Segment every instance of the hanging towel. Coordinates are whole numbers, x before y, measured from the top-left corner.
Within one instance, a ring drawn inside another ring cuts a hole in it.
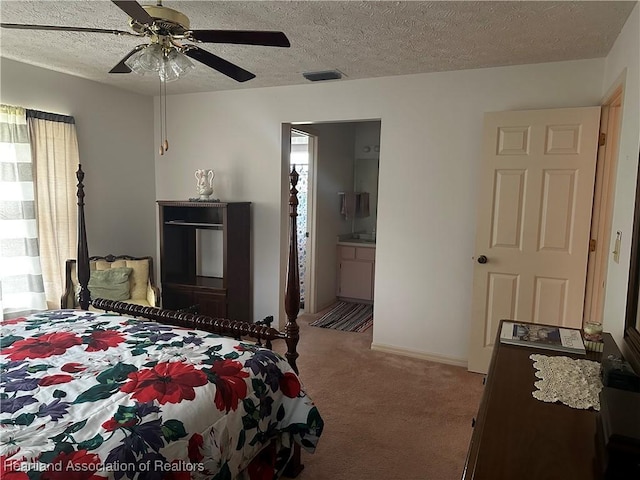
[[[356,194],[353,192],[340,192],[341,202],[341,208],[340,213],[346,217],[344,218],[349,218],[354,216],[356,211]]]
[[[367,217],[370,215],[369,208],[369,192],[362,192],[357,194],[356,216],[361,217]]]

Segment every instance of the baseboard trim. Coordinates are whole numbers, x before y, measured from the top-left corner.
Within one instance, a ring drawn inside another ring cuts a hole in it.
[[[372,343],[371,348],[372,350],[415,358],[430,361],[467,368],[468,364],[467,360],[463,359],[435,354],[427,353],[402,347],[395,346],[376,343]]]

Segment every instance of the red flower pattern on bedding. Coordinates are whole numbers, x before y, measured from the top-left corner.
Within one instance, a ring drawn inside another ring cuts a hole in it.
[[[301,386],[299,381],[296,375],[290,372],[285,372],[283,376],[279,380],[279,384],[280,388],[284,395],[290,398],[296,398],[300,394],[301,390]]]
[[[178,403],[184,400],[192,400],[196,397],[194,387],[205,385],[208,377],[202,372],[195,369],[192,365],[180,362],[160,362],[152,368],[130,373],[128,377],[129,381],[120,388],[121,392],[132,393],[132,397],[140,402],[148,402],[156,400],[162,405],[169,403]]]
[[[22,322],[27,319],[24,317],[18,317],[16,318],[3,320],[1,321],[0,322],[3,325],[14,325]]]
[[[15,453],[8,455],[0,455],[0,479],[5,480],[29,480],[27,473],[20,471],[21,464],[27,460],[23,459],[21,460],[16,458],[12,458]]]
[[[201,451],[204,441],[202,435],[194,433],[189,440],[188,447],[188,455],[189,459],[193,462],[199,462],[203,460],[204,456]]]
[[[24,360],[28,358],[44,358],[65,353],[68,348],[82,343],[82,339],[73,333],[65,332],[46,334],[37,337],[32,337],[16,341],[9,347],[3,353],[12,360]]]
[[[64,364],[61,368],[61,370],[68,373],[76,373],[81,372],[87,369],[88,368],[80,363],[74,362]]]
[[[211,366],[211,371],[215,376],[216,393],[215,396],[215,404],[219,411],[237,410],[239,401],[245,398],[247,394],[247,385],[244,379],[249,377],[249,373],[243,370],[243,365],[239,362],[228,359],[224,359],[216,362]]]
[[[111,347],[114,347],[124,341],[124,337],[119,332],[112,330],[97,330],[92,332],[89,338],[89,342],[86,351],[91,352],[102,350],[106,350]]]
[[[73,376],[65,374],[56,374],[54,375],[46,376],[42,378],[38,382],[38,386],[45,386],[56,385],[73,381]]]
[[[99,455],[91,453],[85,450],[67,452],[61,452],[52,460],[50,465],[51,469],[43,472],[40,478],[43,480],[101,480],[105,478],[95,473],[100,463]]]

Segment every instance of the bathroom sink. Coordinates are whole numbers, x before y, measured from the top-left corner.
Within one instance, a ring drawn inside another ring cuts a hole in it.
[[[376,242],[374,233],[352,233],[350,234],[345,234],[338,237],[338,242],[353,243],[366,244],[375,245]]]
[[[371,239],[359,238],[350,238],[344,241],[347,241],[345,242],[360,243],[364,243],[371,244],[375,243],[375,240]]]
[[[357,234],[352,234],[352,239],[354,240],[358,240],[366,242],[375,242],[375,238],[374,234],[370,233],[361,233]]]

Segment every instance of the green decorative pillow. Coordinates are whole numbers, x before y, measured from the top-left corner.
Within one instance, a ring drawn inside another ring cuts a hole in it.
[[[118,267],[104,270],[99,270],[91,271],[88,287],[92,299],[101,298],[119,301],[130,299],[130,286],[129,277],[133,269],[128,267]]]

